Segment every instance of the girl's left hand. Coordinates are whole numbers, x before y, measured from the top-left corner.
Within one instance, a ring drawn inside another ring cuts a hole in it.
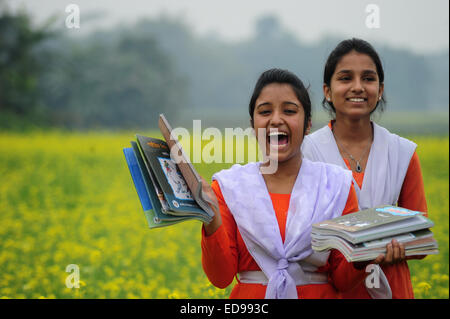
[[[404,244],[398,242],[397,240],[393,239],[386,247],[386,254],[380,254],[373,262],[374,264],[385,265],[393,265],[399,263],[400,263],[406,260]]]

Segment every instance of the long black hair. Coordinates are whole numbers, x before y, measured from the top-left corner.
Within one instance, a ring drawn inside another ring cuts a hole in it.
[[[384,83],[384,72],[380,57],[371,44],[364,40],[355,38],[351,38],[340,42],[333,51],[329,55],[325,65],[323,77],[323,83],[330,88],[331,83],[331,79],[335,71],[337,65],[343,56],[352,51],[368,55],[373,61],[376,67],[380,85]],[[335,109],[333,103],[324,98],[322,101],[322,106],[331,113],[335,113]],[[386,101],[383,93],[381,100],[379,100],[373,112],[378,109],[383,112]]]

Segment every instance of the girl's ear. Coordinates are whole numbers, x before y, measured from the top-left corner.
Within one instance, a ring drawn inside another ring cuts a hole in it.
[[[312,125],[312,120],[310,119],[309,118],[305,132],[305,135],[311,134],[310,133]]]
[[[379,100],[381,100],[384,90],[384,83],[381,83],[379,87]]]
[[[256,133],[253,125],[253,119],[250,118],[250,122],[251,132],[253,133],[254,137],[256,137]]]
[[[325,99],[329,102],[331,101],[331,91],[329,87],[325,84],[323,84],[323,91]]]

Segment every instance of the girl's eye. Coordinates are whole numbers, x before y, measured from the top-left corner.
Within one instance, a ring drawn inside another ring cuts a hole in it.
[[[376,81],[376,78],[372,77],[365,77],[364,80],[369,81]]]
[[[268,110],[262,110],[258,112],[260,115],[265,115],[270,114],[270,111]]]
[[[347,76],[343,76],[343,77],[338,78],[338,80],[343,81],[347,81],[351,80],[351,77]]]
[[[288,109],[287,108],[284,112],[288,114],[296,114],[297,113],[296,110]]]

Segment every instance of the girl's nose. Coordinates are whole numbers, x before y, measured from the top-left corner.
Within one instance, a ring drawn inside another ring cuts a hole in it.
[[[272,113],[272,116],[270,120],[270,124],[273,126],[277,126],[282,124],[283,123],[282,118],[282,113],[277,110]]]
[[[355,92],[360,93],[358,92],[363,92],[364,90],[364,88],[361,81],[359,79],[355,79],[352,86],[352,91]]]

